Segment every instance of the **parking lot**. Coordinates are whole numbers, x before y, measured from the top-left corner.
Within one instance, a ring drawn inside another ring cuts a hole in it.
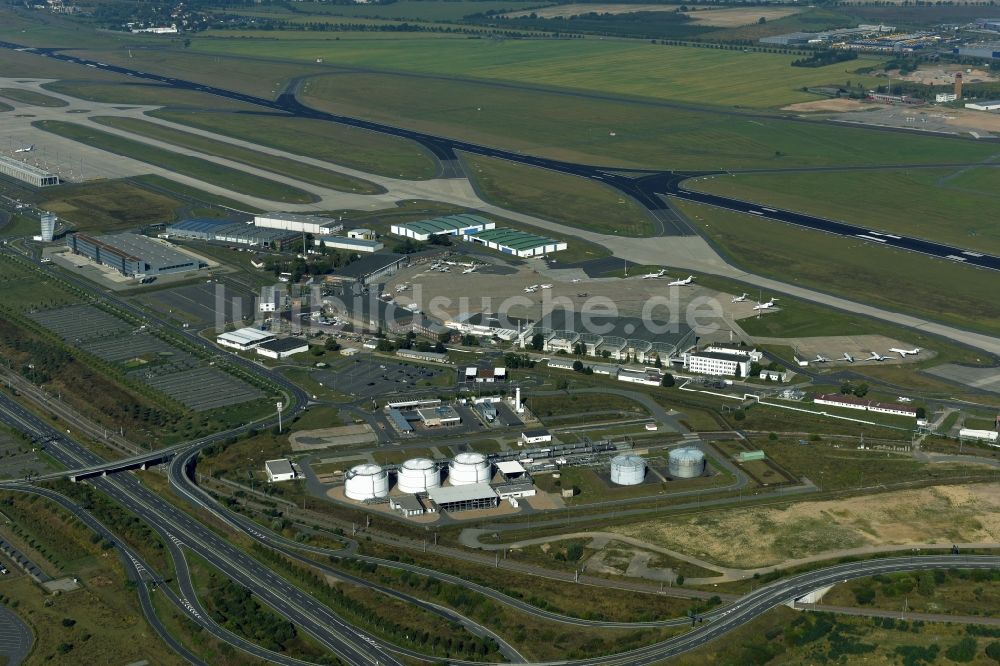
[[[122,319],[90,305],[75,305],[32,313],[31,317],[67,341],[100,358],[120,365],[129,376],[147,384],[189,408],[199,412],[264,398],[263,392],[240,379],[208,365],[202,360],[145,331],[138,329]]]
[[[32,445],[19,440],[5,433],[0,433],[0,465],[5,470],[6,476],[13,478],[23,478],[29,474],[38,474],[49,471],[48,465],[32,449]]]
[[[439,379],[445,372],[454,373],[452,369],[439,369],[395,362],[377,358],[355,356],[337,362],[330,369],[315,373],[315,378],[326,386],[342,393],[361,398],[367,398],[404,392],[431,391],[441,383]]]

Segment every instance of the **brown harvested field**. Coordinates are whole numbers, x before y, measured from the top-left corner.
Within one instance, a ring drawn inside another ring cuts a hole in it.
[[[666,547],[725,566],[745,569],[777,565],[783,562],[842,550],[876,546],[927,543],[1000,542],[1000,482],[965,486],[938,486],[830,501],[800,502],[784,508],[758,508],[715,512],[675,519],[664,519],[609,528],[614,532]]]
[[[733,8],[702,10],[691,12],[686,12],[686,15],[698,23],[705,25],[724,28],[739,27],[758,23],[759,19],[763,17],[768,22],[786,17],[801,12],[802,8],[794,7],[770,8],[759,7],[757,8]]]
[[[674,11],[681,5],[641,4],[565,4],[531,10],[525,10],[509,13],[504,16],[514,18],[529,15],[533,13],[540,18],[568,18],[588,13],[609,14],[619,14],[654,11],[659,12]]]
[[[814,101],[797,103],[786,106],[781,109],[786,111],[809,112],[837,112],[856,111],[874,108],[885,108],[881,106],[852,99],[841,98],[837,99],[823,99]]]

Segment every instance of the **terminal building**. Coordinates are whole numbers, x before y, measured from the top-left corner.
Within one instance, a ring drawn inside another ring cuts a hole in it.
[[[198,270],[207,266],[193,256],[178,251],[168,244],[140,235],[129,233],[94,236],[81,233],[74,233],[66,236],[66,245],[76,254],[85,256],[99,264],[112,268],[123,275],[135,277],[147,277]]]
[[[255,216],[253,223],[257,227],[283,230],[295,232],[300,234],[304,233],[316,235],[331,235],[343,229],[343,224],[336,220],[319,216],[274,212]]]
[[[36,187],[44,187],[57,185],[61,182],[58,176],[49,172],[11,158],[0,156],[0,174],[8,176],[28,183]]]
[[[464,236],[494,229],[495,223],[477,215],[467,214],[459,214],[443,217],[401,224],[394,224],[389,227],[392,234],[422,242],[426,242],[433,236]]]

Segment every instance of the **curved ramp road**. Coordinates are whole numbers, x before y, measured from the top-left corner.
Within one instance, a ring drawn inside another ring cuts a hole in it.
[[[681,186],[681,182],[688,177],[707,173],[686,174],[579,164],[525,154],[352,117],[320,111],[300,103],[292,92],[285,92],[275,101],[182,79],[149,73],[82,58],[51,48],[32,48],[8,42],[0,42],[0,47],[17,50],[164,84],[177,88],[197,91],[285,112],[297,117],[328,121],[412,140],[425,147],[441,162],[453,164],[457,158],[457,151],[492,157],[581,177],[607,184],[639,202],[659,224],[664,234],[673,235],[695,235],[694,229],[671,213],[664,197],[675,197],[708,204],[737,212],[748,213],[830,233],[863,238],[869,241],[994,270],[1000,270],[1000,257],[910,237],[875,233],[867,229],[814,216],[758,206],[738,199],[693,192]]]

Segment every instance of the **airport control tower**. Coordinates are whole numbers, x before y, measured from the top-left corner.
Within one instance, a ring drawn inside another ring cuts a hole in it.
[[[53,242],[57,216],[50,212],[43,212],[40,217],[40,234],[42,242]]]

